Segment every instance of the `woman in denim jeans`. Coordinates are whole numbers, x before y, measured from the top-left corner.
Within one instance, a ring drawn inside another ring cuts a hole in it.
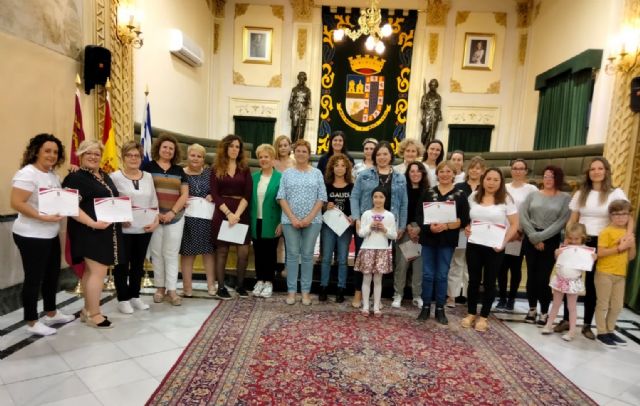
[[[311,304],[310,293],[313,269],[313,252],[316,240],[320,232],[322,223],[321,208],[327,200],[327,196],[323,177],[321,172],[310,165],[309,160],[311,148],[309,142],[300,139],[293,146],[294,150],[295,166],[286,170],[282,177],[277,197],[283,211],[281,219],[286,247],[287,283],[288,295],[285,303],[292,305],[295,303],[295,297],[297,290],[298,268],[298,259],[300,263],[302,302],[305,306]]]
[[[393,150],[388,142],[382,141],[376,147],[373,152],[374,167],[365,170],[358,175],[350,198],[352,218],[359,219],[364,212],[372,208],[371,194],[374,189],[379,186],[383,187],[391,198],[385,202],[385,209],[389,211],[395,216],[398,233],[397,239],[400,239],[406,226],[408,201],[405,176],[394,171],[391,165],[393,158]],[[360,286],[356,282],[356,290],[355,294],[356,298],[361,295]]]

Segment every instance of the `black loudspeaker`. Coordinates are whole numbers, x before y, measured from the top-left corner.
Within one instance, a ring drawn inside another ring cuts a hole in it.
[[[111,51],[104,47],[92,45],[85,46],[84,65],[84,75],[85,93],[90,95],[90,91],[98,84],[104,86],[110,74],[111,66]]]
[[[630,87],[631,92],[630,93],[630,109],[634,112],[640,112],[640,77],[636,77],[632,79]]]

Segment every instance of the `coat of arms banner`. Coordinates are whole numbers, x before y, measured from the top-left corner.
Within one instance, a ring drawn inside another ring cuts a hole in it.
[[[348,14],[345,8],[338,8],[334,13],[326,5],[322,9],[323,33],[323,42],[321,92],[317,151],[318,155],[328,151],[328,140],[332,131],[341,130],[346,134],[347,147],[351,151],[361,151],[363,139],[370,137],[390,141],[395,151],[399,142],[405,138],[412,53],[417,16],[417,11],[413,10],[408,11],[381,9],[382,19],[381,26],[387,22],[393,27],[392,36],[383,39],[386,49],[382,55],[378,55],[373,51],[367,51],[365,47],[367,36],[363,35],[354,42],[347,38],[340,42],[333,42],[333,31],[339,28],[358,29],[359,8],[352,8]]]

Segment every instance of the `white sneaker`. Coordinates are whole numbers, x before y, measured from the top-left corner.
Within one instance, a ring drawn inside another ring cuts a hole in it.
[[[401,308],[402,298],[402,296],[398,295],[394,295],[393,300],[391,306],[394,308]]]
[[[47,326],[41,322],[40,321],[36,321],[36,323],[32,326],[27,326],[27,331],[30,333],[37,335],[43,336],[47,336],[52,335],[57,333],[57,330],[53,328]]]
[[[132,307],[136,310],[147,310],[151,307],[147,304],[140,298],[132,298],[130,301]]]
[[[117,307],[118,311],[119,311],[124,314],[131,314],[135,311],[134,310],[130,302],[128,301],[119,301]]]
[[[264,283],[264,287],[262,290],[260,294],[260,296],[264,298],[268,298],[272,296],[273,290],[273,286],[271,282],[266,282]]]
[[[423,300],[419,297],[417,298],[413,298],[413,302],[412,300],[413,305],[421,309],[423,306]]]
[[[48,326],[56,324],[65,324],[71,322],[76,319],[74,315],[68,315],[64,314],[59,311],[56,311],[56,314],[52,317],[50,317],[46,315],[42,318],[42,322],[46,325]]]
[[[262,281],[258,281],[255,285],[252,292],[252,295],[258,297],[256,296],[261,296],[261,293],[265,286],[265,283]]]

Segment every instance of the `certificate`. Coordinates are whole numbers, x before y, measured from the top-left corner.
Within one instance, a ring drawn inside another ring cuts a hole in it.
[[[404,256],[407,261],[410,261],[417,258],[421,256],[421,250],[422,246],[418,243],[417,243],[410,240],[398,245]]]
[[[522,240],[514,240],[516,241],[511,241],[506,244],[505,247],[505,254],[515,256],[520,256],[521,251],[522,247]]]
[[[437,224],[455,222],[457,221],[455,201],[447,201],[443,202],[423,202],[423,217],[424,219],[423,224]]]
[[[79,199],[78,190],[74,189],[50,188],[40,188],[38,192],[38,209],[40,213],[49,215],[72,216],[79,216]]]
[[[593,254],[596,252],[595,248],[584,246],[569,245],[560,248],[560,252],[556,262],[558,266],[585,271],[591,271],[594,263]]]
[[[185,211],[185,216],[190,217],[201,218],[211,220],[213,217],[215,205],[204,198],[198,197],[189,197]]]
[[[326,225],[340,237],[350,225],[348,218],[341,210],[335,208],[326,211],[323,215],[323,220]]]
[[[237,223],[230,227],[228,220],[223,220],[220,228],[219,233],[217,238],[220,240],[242,245],[245,243],[245,239],[248,231],[249,226],[245,224]]]
[[[499,248],[503,246],[503,244],[507,229],[505,225],[492,223],[483,221],[473,220],[471,224],[471,234],[468,241],[472,243],[494,248]]]
[[[137,228],[143,228],[154,223],[159,212],[157,208],[143,208],[134,206],[132,209],[132,221],[131,226]]]
[[[123,222],[130,222],[133,220],[132,215],[132,205],[129,197],[124,196],[122,197],[94,198],[94,206],[97,220],[110,223]]]

